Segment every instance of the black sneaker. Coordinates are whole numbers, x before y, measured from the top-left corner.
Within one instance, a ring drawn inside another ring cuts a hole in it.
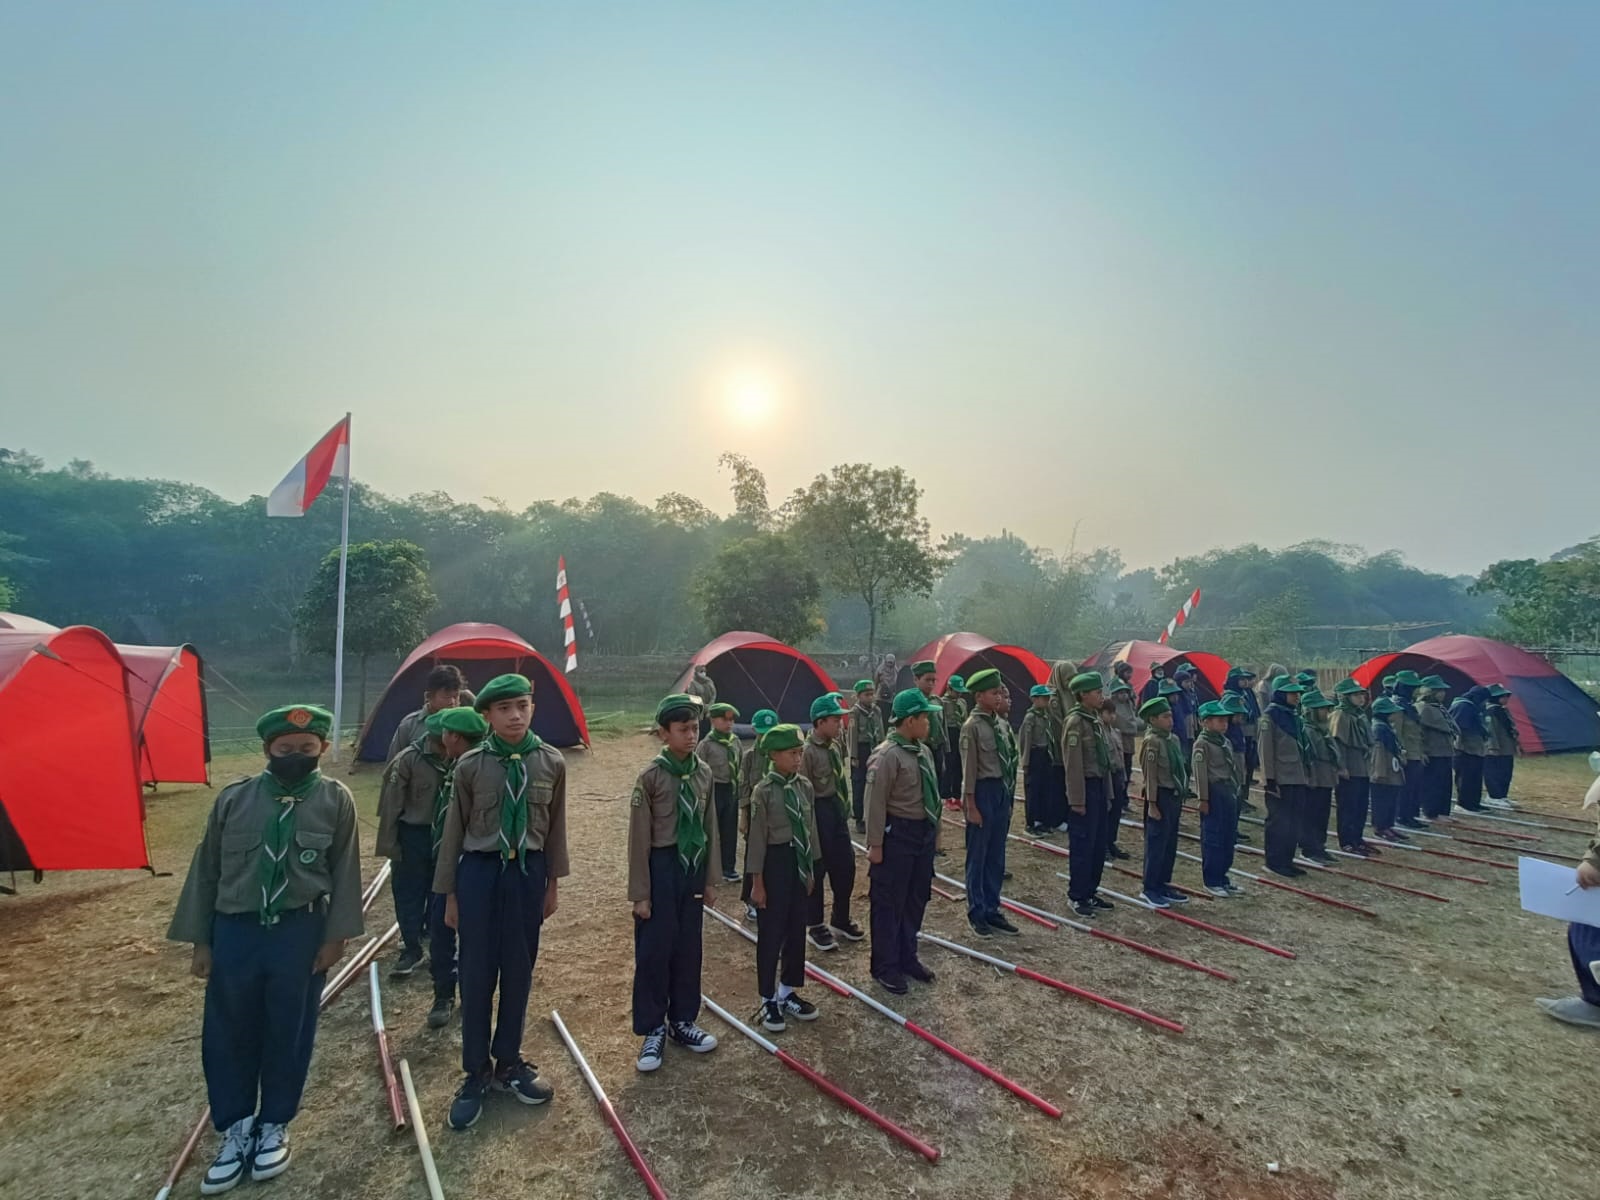
[[[866,831],[864,821],[860,820],[855,820],[853,827],[856,834],[864,834]]]
[[[636,1070],[642,1073],[650,1073],[656,1071],[661,1066],[664,1054],[664,1046],[667,1033],[663,1025],[644,1037],[639,1055],[636,1060]]]
[[[755,924],[758,920],[758,910],[753,904],[745,903],[745,920]]]
[[[874,974],[872,979],[892,995],[906,995],[909,991],[909,987],[904,976],[897,974]]]
[[[1002,881],[1010,881],[1013,877],[1011,871],[1005,871],[1002,875]]]
[[[1095,894],[1089,901],[1093,908],[1100,910],[1112,910],[1115,906],[1110,902]]]
[[[988,924],[995,932],[1007,936],[1016,936],[1020,935],[1020,930],[1007,919],[1003,914],[997,913],[988,918]]]
[[[988,922],[978,918],[969,918],[969,924],[974,934],[980,937],[989,937],[994,935],[995,931]]]
[[[1412,830],[1427,829],[1426,823],[1416,819],[1401,818],[1395,823],[1401,827]]]
[[[1337,860],[1325,850],[1317,850],[1304,856],[1312,861],[1324,866],[1330,866],[1335,865]]]
[[[1096,916],[1099,910],[1097,910],[1092,902],[1087,900],[1075,901],[1072,906],[1075,913],[1080,916],[1088,918],[1092,918]]]
[[[1190,897],[1185,893],[1169,887],[1164,894],[1167,901],[1172,905],[1177,905],[1181,906],[1190,902]]]
[[[515,1062],[501,1067],[495,1072],[493,1083],[494,1089],[511,1093],[524,1105],[541,1105],[547,1103],[553,1096],[553,1088],[538,1079],[536,1068],[519,1057]]]
[[[447,1118],[447,1125],[454,1130],[466,1130],[476,1123],[481,1114],[484,1098],[489,1086],[492,1073],[486,1072],[481,1075],[467,1075],[452,1101]]]
[[[807,932],[807,940],[815,948],[821,951],[832,951],[837,949],[837,944],[830,929],[825,925],[810,927]]]
[[[277,1177],[287,1170],[292,1158],[287,1123],[260,1122],[256,1128],[254,1145],[251,1156],[251,1179],[255,1182],[263,1182]]]
[[[1269,865],[1268,870],[1283,877],[1292,878],[1303,877],[1306,873],[1304,869],[1291,864],[1281,867],[1276,867]]]
[[[866,933],[855,921],[850,921],[843,925],[830,925],[829,927],[836,936],[852,942],[858,942],[864,940]]]
[[[1235,844],[1250,844],[1250,838],[1244,832],[1237,832],[1235,836]]]
[[[779,1003],[786,1019],[791,1018],[804,1022],[808,1022],[816,1020],[820,1014],[817,1006],[807,1001],[796,992],[792,992]]]
[[[933,984],[937,979],[936,973],[914,958],[906,969],[905,973],[908,978],[924,984]]]
[[[783,1007],[776,999],[763,1001],[757,1015],[763,1028],[770,1032],[783,1032],[787,1030]]]
[[[245,1117],[234,1123],[224,1132],[223,1141],[213,1162],[207,1169],[200,1185],[200,1195],[207,1196],[221,1194],[234,1188],[243,1178],[253,1152],[255,1138],[254,1117]]]
[[[668,1034],[672,1042],[695,1053],[705,1053],[715,1050],[719,1044],[716,1037],[705,1031],[692,1021],[673,1022],[669,1027]]]
[[[427,1027],[434,1029],[444,1028],[449,1022],[454,1008],[454,998],[447,996],[436,997],[426,1019]]]
[[[1130,853],[1115,845],[1108,846],[1108,858],[1112,860],[1127,860],[1132,857]]]
[[[403,949],[391,968],[390,973],[391,978],[410,976],[422,962],[421,950],[408,947]]]

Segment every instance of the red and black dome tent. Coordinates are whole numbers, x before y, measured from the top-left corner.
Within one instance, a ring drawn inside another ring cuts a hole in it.
[[[1220,656],[1202,651],[1179,651],[1166,644],[1141,639],[1108,645],[1088,661],[1093,669],[1108,673],[1116,662],[1130,662],[1134,669],[1131,683],[1137,695],[1150,678],[1152,665],[1161,665],[1167,678],[1171,678],[1179,666],[1186,664],[1194,666],[1198,672],[1197,691],[1203,701],[1220,698],[1231,665]]]
[[[203,661],[193,646],[161,647],[118,645],[117,649],[127,669],[129,694],[132,700],[138,737],[141,780],[145,783],[208,783],[210,750]]]
[[[1401,651],[1376,656],[1355,669],[1354,678],[1372,689],[1380,686],[1383,677],[1408,668],[1421,675],[1439,674],[1457,694],[1470,686],[1501,683],[1513,693],[1506,702],[1518,729],[1521,747],[1525,753],[1549,753],[1600,748],[1600,704],[1546,660],[1510,644],[1476,636],[1446,635],[1421,641]]]
[[[563,748],[589,744],[589,735],[581,703],[564,674],[515,632],[496,624],[471,622],[454,624],[433,634],[411,652],[386,687],[363,728],[358,743],[357,760],[368,762],[384,762],[392,736],[405,716],[422,706],[426,676],[436,665],[456,665],[465,676],[469,687],[477,691],[498,674],[517,673],[527,676],[534,685],[535,711],[531,730],[551,745]]]
[[[936,675],[935,694],[942,694],[950,675],[961,675],[967,679],[977,671],[988,668],[998,669],[1011,695],[1011,723],[1019,727],[1029,703],[1028,693],[1032,686],[1048,681],[1050,665],[1032,651],[1022,647],[997,643],[985,636],[969,632],[959,632],[946,635],[923,646],[905,659],[900,675],[902,689],[913,686],[911,668],[918,661],[933,661]]]
[[[810,707],[815,698],[837,689],[835,682],[820,665],[801,651],[759,632],[735,631],[719,636],[699,650],[673,685],[673,691],[683,691],[692,677],[694,666],[704,665],[717,690],[717,701],[730,703],[740,712],[739,728],[747,733],[752,714],[761,708],[776,711],[783,723],[810,725]]]

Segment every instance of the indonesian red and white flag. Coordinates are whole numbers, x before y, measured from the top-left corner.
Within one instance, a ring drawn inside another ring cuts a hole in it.
[[[348,475],[349,463],[350,419],[347,415],[316,443],[273,490],[267,499],[267,515],[271,517],[299,517],[305,514],[334,474]]]

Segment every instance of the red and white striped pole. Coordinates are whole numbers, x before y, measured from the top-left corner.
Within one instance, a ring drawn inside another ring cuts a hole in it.
[[[1006,909],[1025,919],[1050,929],[1058,928],[1055,924],[1046,919],[1025,911],[1007,900],[1001,899],[1001,906]],[[951,886],[965,890],[965,886],[963,882],[947,875],[936,871],[934,877]],[[933,892],[951,901],[960,901],[962,897],[934,886],[930,885]],[[859,843],[852,841],[852,845],[858,854],[864,857],[868,855],[867,849]]]
[[[1013,901],[1017,906],[1035,914],[1057,922],[1059,926],[1066,928],[1137,951],[1151,957],[1226,981],[1234,981],[1236,977],[1227,972],[1161,949],[1034,906]]]
[[[558,559],[557,583],[559,612],[563,625],[563,633],[565,652],[565,673],[570,674],[576,669],[577,663],[576,639],[572,609],[569,592],[564,556]]]
[[[1186,600],[1158,638],[1159,644],[1166,644],[1176,629],[1184,625],[1194,610],[1200,602],[1201,596],[1201,590],[1197,587]]]
[[[561,1039],[573,1057],[585,1081],[595,1098],[603,1116],[617,1138],[625,1154],[640,1177],[653,1200],[667,1200],[667,1195],[624,1126],[573,1037],[556,1010],[552,1010],[551,1018]]]
[[[1295,952],[1252,938],[1229,929],[1165,909],[1161,909],[1145,900],[1101,886],[1099,890],[1126,903],[1164,918],[1176,921],[1201,930],[1284,958],[1293,959],[1297,957]],[[1058,873],[1059,878],[1067,878],[1064,874]]]
[[[869,1107],[797,1058],[791,1055],[738,1019],[707,996],[702,994],[702,1001],[711,1011],[791,1070],[803,1077],[821,1092],[933,1163],[939,1161],[942,1152]]]
[[[1190,899],[1208,902],[1216,902],[1219,898],[1209,894],[1202,889],[1191,889],[1169,884],[1171,890]],[[1142,873],[1117,865],[1107,863],[1108,869],[1123,876],[1142,881]]]
[[[1330,847],[1329,853],[1337,857],[1362,862],[1381,867],[1387,867],[1421,873],[1436,877],[1471,883],[1476,885],[1485,886],[1489,883],[1488,879],[1408,864],[1404,864],[1385,859],[1364,856],[1341,850],[1335,850]]]
[[[1312,860],[1297,856],[1293,861],[1299,866],[1338,877],[1346,878],[1388,890],[1441,902],[1450,902],[1450,898],[1424,891],[1369,878],[1352,872],[1341,871],[1318,863]],[[1239,844],[1235,850],[1265,858],[1265,853],[1260,848]],[[1179,837],[1196,843],[1201,840],[1199,836],[1180,829]]]
[[[1341,850],[1330,849],[1331,855],[1381,866],[1482,884],[1488,881],[1476,877],[1459,875],[1376,857],[1366,857]],[[1427,854],[1434,854],[1449,858],[1459,858],[1463,856],[1427,850],[1405,843],[1384,842],[1384,849],[1395,849]],[[1254,854],[1263,854],[1261,850],[1240,843],[1237,849]],[[1265,822],[1259,818],[1240,818],[1256,825],[1264,826]],[[1200,840],[1195,835],[1184,833],[1191,840]],[[1488,860],[1466,859],[1471,861],[1488,863]]]
[[[1281,890],[1341,909],[1347,910],[1372,919],[1377,919],[1378,914],[1372,910],[1305,889],[1297,887],[1247,871],[1236,865],[1230,868],[1230,874],[1236,874],[1253,882]],[[1196,863],[1202,863],[1201,857],[1179,850],[1178,857]]]

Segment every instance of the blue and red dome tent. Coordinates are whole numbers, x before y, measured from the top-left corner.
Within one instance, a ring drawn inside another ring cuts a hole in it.
[[[1122,643],[1111,643],[1086,663],[1109,676],[1115,663],[1125,661],[1134,667],[1131,685],[1139,695],[1150,678],[1152,666],[1162,665],[1165,676],[1170,679],[1182,664],[1192,665],[1198,672],[1197,691],[1202,701],[1220,698],[1231,665],[1220,656],[1204,651],[1180,651],[1166,644],[1143,640],[1135,640]]]
[[[1357,680],[1368,688],[1379,688],[1383,677],[1404,669],[1441,676],[1457,694],[1470,686],[1501,683],[1513,693],[1506,701],[1518,729],[1521,747],[1525,753],[1549,753],[1600,748],[1600,712],[1596,700],[1544,659],[1512,645],[1482,637],[1463,635],[1446,635],[1421,641],[1399,652],[1380,655],[1365,662],[1352,673]]]
[[[741,714],[736,728],[745,736],[749,736],[749,720],[758,709],[770,709],[778,713],[781,722],[810,726],[810,707],[815,698],[837,689],[834,681],[822,667],[804,653],[763,633],[735,630],[718,637],[698,650],[671,689],[680,692],[687,687],[696,666],[704,665],[717,691],[717,701],[731,703]]]
[[[1032,686],[1047,682],[1051,666],[1032,651],[1019,646],[998,643],[982,635],[969,632],[956,632],[944,636],[923,646],[905,658],[901,665],[899,686],[906,689],[914,685],[910,669],[919,661],[932,661],[935,667],[935,694],[942,695],[950,675],[970,676],[980,670],[991,668],[998,670],[1011,696],[1011,724],[1018,728],[1030,703],[1028,693]]]

